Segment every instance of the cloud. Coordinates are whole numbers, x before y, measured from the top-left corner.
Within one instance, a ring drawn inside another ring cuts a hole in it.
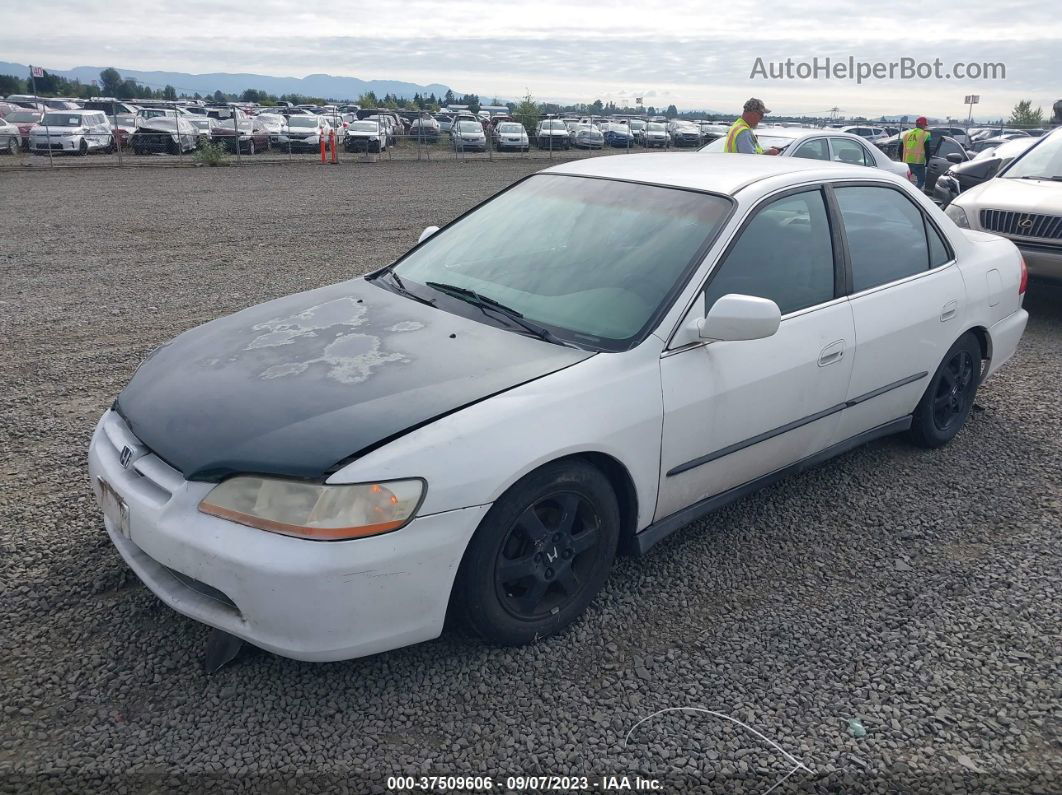
[[[963,94],[981,93],[984,111],[1008,109],[1019,96],[1047,106],[1057,97],[1056,61],[1062,21],[1043,0],[1020,0],[1003,8],[982,0],[964,4],[960,20],[944,29],[935,24],[909,24],[927,18],[924,2],[900,0],[872,8],[856,0],[838,0],[824,9],[809,7],[805,0],[783,0],[770,4],[742,1],[711,8],[700,2],[646,0],[634,7],[546,0],[533,5],[431,0],[412,0],[391,6],[259,0],[252,15],[242,7],[203,0],[158,0],[150,5],[122,0],[36,0],[33,14],[11,14],[0,35],[0,50],[8,59],[43,63],[56,68],[113,63],[118,67],[199,72],[225,71],[298,76],[318,72],[424,83],[439,82],[484,95],[518,97],[528,88],[539,98],[588,101],[631,96],[664,96],[681,107],[736,108],[750,94],[770,96],[770,105],[780,112],[807,112],[839,105],[849,111],[877,115],[928,103],[936,115],[961,112]],[[876,81],[860,85],[847,81],[749,80],[755,59],[810,61],[813,57],[888,62],[906,55],[921,61],[1003,62],[1008,73],[1005,80]]]

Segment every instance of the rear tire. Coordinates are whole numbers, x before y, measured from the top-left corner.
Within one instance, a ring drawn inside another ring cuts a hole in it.
[[[14,137],[8,139],[8,143],[6,149],[8,154],[14,156],[18,154],[20,146],[18,139]]]
[[[981,378],[981,349],[979,343],[972,333],[966,333],[956,341],[945,355],[914,412],[909,437],[914,444],[927,448],[937,448],[949,442],[963,427],[973,407],[975,394]]]
[[[617,499],[607,479],[599,470],[580,460],[553,463],[526,476],[507,491],[489,510],[466,549],[454,588],[454,608],[466,625],[486,640],[503,645],[522,645],[560,632],[581,615],[606,581],[618,544],[620,520]]]

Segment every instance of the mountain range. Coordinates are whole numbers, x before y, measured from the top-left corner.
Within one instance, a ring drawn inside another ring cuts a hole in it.
[[[224,93],[241,93],[247,89],[262,90],[274,95],[297,94],[340,100],[355,100],[365,92],[372,91],[378,96],[389,94],[409,99],[415,94],[443,96],[450,87],[440,84],[421,85],[409,82],[386,80],[363,80],[358,78],[320,74],[312,74],[302,78],[270,76],[250,73],[217,73],[195,74],[179,72],[147,71],[115,67],[122,76],[156,89],[171,85],[180,93],[208,95],[220,90]],[[44,67],[47,72],[86,83],[99,79],[100,72],[107,67],[93,66],[81,66],[66,70]],[[29,73],[29,65],[0,61],[0,73],[25,78]]]

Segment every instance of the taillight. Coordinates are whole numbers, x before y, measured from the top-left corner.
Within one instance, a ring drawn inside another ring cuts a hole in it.
[[[1028,282],[1028,272],[1026,263],[1023,257],[1020,257],[1020,265],[1021,269],[1019,287],[1019,295],[1023,295],[1026,293]]]

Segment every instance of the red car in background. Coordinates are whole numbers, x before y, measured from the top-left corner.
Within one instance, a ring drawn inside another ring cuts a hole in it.
[[[5,117],[5,121],[18,127],[21,139],[21,148],[28,151],[29,145],[29,134],[31,129],[40,123],[43,117],[43,113],[37,111],[21,108],[10,113]]]

